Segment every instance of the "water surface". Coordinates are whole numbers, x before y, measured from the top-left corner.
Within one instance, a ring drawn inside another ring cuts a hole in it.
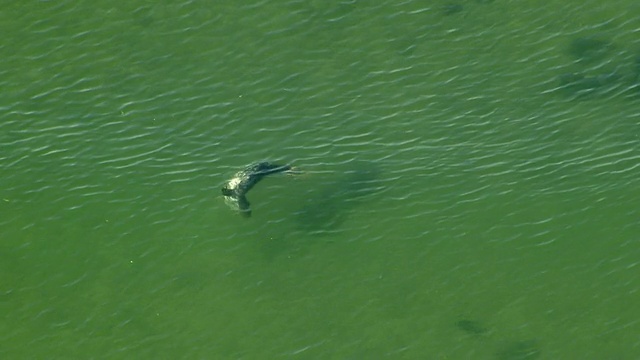
[[[363,1],[290,1],[272,3],[255,1],[179,2],[171,3],[83,1],[17,3],[6,6],[0,15],[2,34],[0,80],[4,91],[0,106],[0,307],[5,317],[0,326],[0,356],[13,359],[54,358],[391,358],[476,359],[635,358],[640,357],[638,295],[640,164],[640,40],[640,9],[637,3],[490,1],[372,3]],[[252,190],[253,218],[244,220],[224,205],[219,188],[230,175],[250,162],[263,160],[288,162],[305,170],[304,176],[267,178]]]

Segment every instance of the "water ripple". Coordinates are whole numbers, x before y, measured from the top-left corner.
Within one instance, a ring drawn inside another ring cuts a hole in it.
[[[207,337],[194,341],[192,324],[184,334],[158,334],[158,324],[198,321],[193,314],[208,314],[200,325],[216,331],[233,316],[238,318],[228,337],[235,338],[260,316],[272,323],[251,328],[259,337],[295,317],[308,328],[308,305],[326,315],[317,298],[349,313],[351,303],[370,304],[350,315],[357,327],[388,316],[401,329],[428,307],[441,309],[437,323],[455,322],[451,313],[483,308],[496,326],[512,325],[515,318],[533,323],[522,329],[557,328],[559,337],[572,332],[561,326],[593,323],[593,315],[579,320],[558,306],[547,309],[561,319],[524,319],[520,305],[534,309],[576,293],[608,302],[607,310],[586,301],[602,318],[618,316],[635,284],[638,180],[639,174],[637,16],[612,3],[537,6],[466,1],[449,13],[413,0],[390,5],[355,2],[254,1],[235,6],[186,1],[170,4],[88,4],[68,2],[42,2],[39,10],[17,2],[3,12],[2,85],[6,95],[0,106],[1,233],[0,270],[10,280],[0,288],[0,302],[11,305],[6,326],[23,332],[37,344],[61,340],[80,331],[118,342],[115,352],[127,349],[125,329],[142,343],[158,346],[157,340],[171,336],[179,354],[212,349]],[[255,215],[247,221],[225,207],[218,187],[245,165],[262,160],[291,163],[305,174],[267,178],[249,193]],[[523,348],[538,352],[537,341],[519,340],[495,347],[513,355]],[[302,346],[299,337],[274,352],[294,348],[321,352],[325,345],[312,339]],[[230,357],[252,356],[228,343]],[[462,344],[447,344],[441,352],[456,357],[451,351]],[[420,358],[408,344],[393,344]],[[373,353],[388,353],[383,340]]]

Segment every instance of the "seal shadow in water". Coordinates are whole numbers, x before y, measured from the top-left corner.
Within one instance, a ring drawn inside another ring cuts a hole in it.
[[[375,164],[367,162],[359,162],[342,173],[306,198],[302,206],[294,215],[297,229],[316,235],[326,235],[337,232],[351,213],[381,188],[377,182],[380,176],[380,170]]]

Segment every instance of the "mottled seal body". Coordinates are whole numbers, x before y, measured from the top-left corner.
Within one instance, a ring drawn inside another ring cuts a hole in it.
[[[288,165],[279,165],[266,162],[260,162],[248,166],[244,169],[236,173],[233,178],[229,180],[221,190],[226,203],[237,210],[245,217],[250,217],[251,213],[250,204],[246,197],[246,193],[261,180],[266,176],[272,174],[291,171],[292,167]]]

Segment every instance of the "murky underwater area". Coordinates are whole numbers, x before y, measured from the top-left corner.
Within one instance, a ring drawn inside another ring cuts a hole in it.
[[[0,46],[0,212],[0,357],[10,359],[66,358],[373,359],[634,359],[640,357],[639,263],[640,135],[640,6],[634,2],[490,1],[470,0],[425,2],[307,1],[199,3],[44,1],[6,5],[0,15],[3,42]],[[220,189],[235,172],[255,161],[293,164],[301,173],[268,175],[247,194],[253,215],[246,219],[224,204]]]

